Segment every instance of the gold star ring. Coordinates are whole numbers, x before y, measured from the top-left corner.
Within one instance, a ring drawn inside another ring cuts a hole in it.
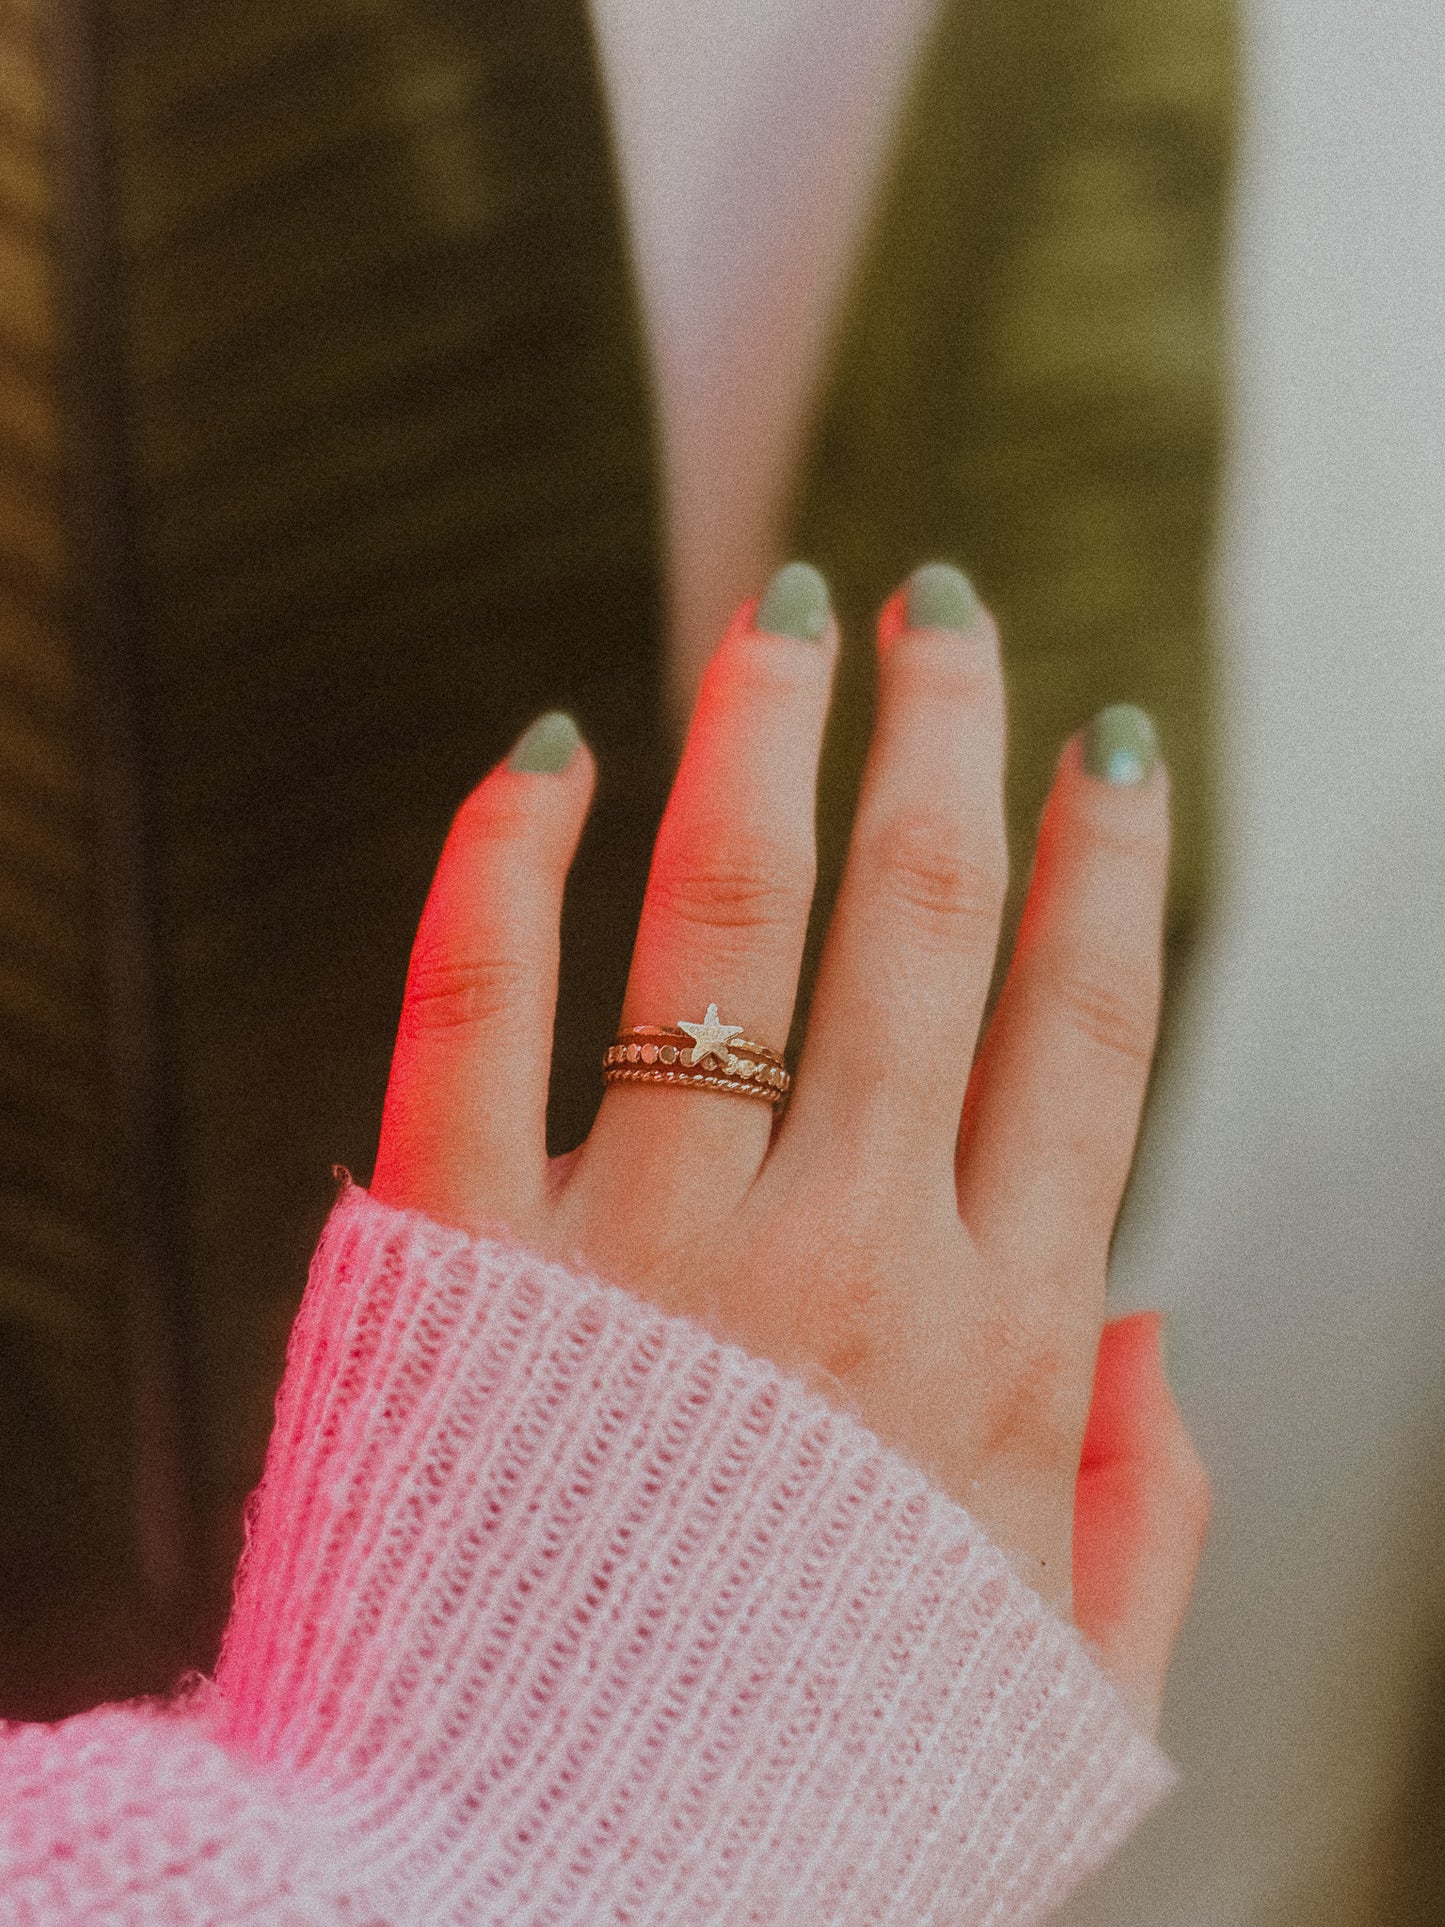
[[[743,1037],[742,1026],[721,1022],[716,1003],[710,1003],[700,1023],[683,1019],[671,1026],[637,1026],[621,1031],[603,1059],[605,1083],[644,1083],[682,1085],[760,1099],[778,1110],[784,1104],[792,1081],[780,1053]]]

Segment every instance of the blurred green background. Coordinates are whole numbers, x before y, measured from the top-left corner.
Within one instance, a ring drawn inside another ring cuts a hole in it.
[[[601,760],[600,796],[568,899],[552,1125],[558,1149],[581,1137],[600,1090],[595,1064],[614,1027],[651,839],[676,751],[666,720],[657,412],[595,51],[579,0],[204,0],[0,1],[0,1714],[45,1717],[210,1661],[309,1249],[331,1199],[333,1163],[368,1175],[410,938],[448,818],[470,785],[541,708],[572,709]],[[1179,798],[1171,946],[1185,954],[1209,883],[1212,740],[1205,588],[1221,445],[1221,267],[1234,101],[1231,19],[1223,0],[949,0],[919,71],[815,408],[785,544],[828,572],[849,638],[820,802],[824,907],[845,834],[869,711],[872,612],[912,565],[931,554],[963,561],[1003,621],[1013,717],[1010,814],[1019,875],[1057,745],[1105,699],[1140,700],[1157,715]]]

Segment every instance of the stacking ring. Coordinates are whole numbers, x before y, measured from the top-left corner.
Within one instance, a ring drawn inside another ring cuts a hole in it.
[[[605,1083],[657,1083],[703,1088],[759,1099],[779,1110],[786,1100],[792,1081],[779,1052],[742,1037],[742,1026],[721,1023],[716,1004],[711,1002],[701,1023],[681,1020],[674,1026],[637,1026],[621,1031],[602,1059]]]

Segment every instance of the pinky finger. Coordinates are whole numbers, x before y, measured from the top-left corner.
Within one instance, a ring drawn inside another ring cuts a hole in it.
[[[592,793],[595,767],[570,718],[553,714],[540,719],[464,802],[447,838],[414,943],[386,1099],[372,1189],[382,1200],[473,1231],[501,1221],[526,1236],[541,1214],[546,1184],[545,1116],[556,997],[563,889]]]
[[[1152,727],[1138,710],[1115,706],[1065,747],[1047,803],[1014,956],[968,1087],[959,1146],[959,1197],[963,1218],[980,1242],[1056,1294],[1052,1312],[1071,1322],[1095,1323],[1104,1266],[1080,1265],[1080,1253],[1105,1254],[1134,1151],[1158,1021],[1169,838],[1168,773],[1154,757]],[[1110,753],[1122,731],[1130,753]]]
[[[1167,1382],[1161,1354],[1163,1318],[1159,1312],[1139,1312],[1104,1326],[1076,1491],[1074,1550],[1074,1618],[1151,1734],[1157,1729],[1169,1665],[1194,1584],[1211,1513],[1210,1484]]]

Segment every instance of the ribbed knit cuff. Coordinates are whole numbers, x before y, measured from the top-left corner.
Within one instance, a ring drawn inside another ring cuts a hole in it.
[[[338,1852],[326,1876],[343,1914],[381,1906],[389,1922],[630,1923],[1021,1923],[1041,1917],[1116,1846],[1173,1779],[1079,1639],[1025,1586],[967,1513],[865,1428],[771,1365],[621,1291],[502,1243],[467,1238],[349,1188],[327,1226],[295,1330],[217,1679],[223,1740],[297,1787]]]
[[[211,1733],[209,1697],[200,1683],[170,1707],[147,1701],[101,1706],[54,1725],[0,1726],[0,1922],[5,1927],[260,1927],[373,1927],[378,1918],[345,1906],[335,1864],[335,1836],[313,1819],[293,1782],[241,1761]]]

